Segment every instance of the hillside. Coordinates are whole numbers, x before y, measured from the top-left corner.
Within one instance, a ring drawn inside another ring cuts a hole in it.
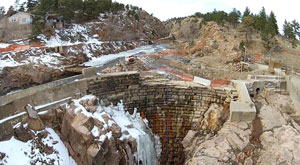
[[[265,64],[269,62],[269,50],[264,45],[265,43],[262,39],[260,32],[252,29],[250,36],[249,33],[250,28],[241,24],[235,26],[227,22],[222,25],[218,24],[214,21],[204,22],[202,18],[192,16],[184,18],[174,19],[164,22],[169,29],[170,33],[175,39],[174,46],[180,51],[181,57],[190,60],[189,65],[194,67],[190,67],[184,64],[170,62],[171,66],[182,70],[191,72],[207,78],[225,78],[225,77],[237,79],[243,77],[245,78],[249,73],[246,69],[241,74],[241,61],[254,61]],[[292,49],[290,44],[287,40],[280,36],[276,36],[277,48],[272,53],[271,61],[281,62],[285,66],[290,67],[290,63],[295,60],[295,56],[290,52],[296,52],[300,50],[299,47]],[[243,56],[243,52],[240,45],[244,41],[246,50],[244,58]],[[258,55],[260,59],[255,59]],[[206,71],[202,71],[204,67]],[[280,59],[286,59],[284,61]]]
[[[5,92],[15,89],[21,88],[35,84],[41,84],[61,78],[70,76],[70,74],[63,69],[67,66],[77,66],[93,59],[104,55],[113,54],[128,50],[133,49],[139,46],[151,43],[157,39],[165,37],[168,35],[164,26],[161,21],[142,10],[129,10],[127,11],[121,11],[113,13],[108,13],[102,14],[97,19],[81,24],[74,23],[66,25],[61,29],[46,28],[43,34],[38,35],[36,40],[27,40],[19,42],[20,45],[28,45],[29,47],[22,48],[14,51],[2,52],[0,56],[0,71],[3,71],[0,75],[2,83],[1,89]],[[7,43],[2,46],[4,50],[9,47],[13,43]],[[32,46],[33,43],[38,46]]]

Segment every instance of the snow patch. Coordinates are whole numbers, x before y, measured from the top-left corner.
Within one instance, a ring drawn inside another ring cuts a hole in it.
[[[54,130],[50,128],[46,128],[44,131],[48,132],[48,134],[46,138],[42,139],[42,143],[49,146],[53,148],[54,152],[50,154],[47,154],[40,151],[36,146],[35,139],[34,140],[30,140],[26,143],[18,140],[13,137],[9,140],[0,142],[0,152],[5,153],[6,157],[0,161],[0,164],[12,164],[25,165],[34,163],[37,164],[42,164],[44,163],[49,164],[53,164],[57,165],[61,164],[76,165],[76,162],[70,157],[67,149],[64,144]]]
[[[10,46],[11,44],[4,43],[0,43],[0,48],[6,48]]]
[[[99,57],[92,57],[90,61],[84,63],[83,65],[86,66],[101,66],[107,63],[116,59],[124,57],[130,55],[141,55],[147,53],[151,53],[161,51],[166,49],[166,45],[148,45],[146,46],[142,46],[131,50],[125,51],[115,54],[104,55]],[[89,52],[85,53],[88,54]]]

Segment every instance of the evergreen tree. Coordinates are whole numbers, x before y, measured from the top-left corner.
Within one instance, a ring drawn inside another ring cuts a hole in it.
[[[36,0],[35,0],[27,0],[26,5],[29,11],[33,10],[34,6],[35,8],[38,3]]]
[[[297,40],[292,24],[288,22],[285,20],[283,27],[284,37],[290,41],[292,45],[293,48],[297,47]]]
[[[25,2],[21,4],[18,10],[20,12],[25,12],[25,10],[26,2]]]
[[[250,9],[247,7],[249,6],[247,6],[243,14],[243,18],[251,15]]]
[[[238,11],[235,7],[232,12],[229,13],[228,17],[228,21],[235,26],[239,23],[239,20],[241,16],[241,12],[239,11]]]
[[[295,20],[294,19],[291,23],[291,25],[293,29],[294,34],[299,38],[300,38],[300,27],[299,23]]]
[[[277,35],[279,34],[279,32],[276,18],[275,14],[273,12],[272,10],[268,19],[268,22],[272,28],[274,33]]]
[[[64,20],[70,21],[71,20],[74,18],[74,11],[76,10],[74,6],[75,6],[74,0],[59,0],[58,4],[59,8],[59,12],[58,10],[59,15],[63,16]]]
[[[10,6],[6,14],[6,16],[11,16],[17,12],[15,11],[13,6]]]
[[[263,31],[265,26],[267,23],[267,17],[266,12],[264,7],[262,7],[261,11],[260,11],[258,16],[255,17],[255,22],[254,24],[256,29],[260,31]]]

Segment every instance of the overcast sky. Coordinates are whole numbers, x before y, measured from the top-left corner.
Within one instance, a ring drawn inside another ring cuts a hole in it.
[[[130,4],[141,7],[148,12],[153,14],[160,19],[163,20],[174,17],[179,17],[191,15],[197,12],[205,13],[206,12],[213,11],[213,9],[222,10],[229,12],[235,7],[243,13],[243,12],[247,5],[253,13],[258,13],[264,5],[268,14],[273,10],[277,18],[279,28],[282,29],[282,25],[285,18],[289,21],[296,19],[299,23],[300,19],[300,11],[299,13],[300,1],[298,0],[116,0],[116,1],[127,4]],[[7,8],[14,4],[15,0],[1,0],[1,5]],[[26,0],[20,0],[21,2]]]

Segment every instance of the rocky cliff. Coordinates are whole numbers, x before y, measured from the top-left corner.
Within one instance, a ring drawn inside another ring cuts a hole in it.
[[[159,139],[155,138],[148,126],[148,121],[135,111],[131,116],[121,102],[116,106],[110,106],[106,107],[94,96],[88,95],[78,99],[74,99],[69,103],[61,106],[51,111],[37,115],[37,112],[29,105],[28,116],[28,123],[18,124],[14,127],[14,136],[9,140],[0,142],[0,163],[17,164],[21,163],[12,156],[17,155],[29,164],[41,163],[54,164],[73,164],[84,165],[101,164],[99,165],[111,164],[115,165],[120,164],[157,164],[159,155],[155,152],[161,150],[156,144],[160,144]],[[14,145],[14,149],[8,150],[4,146],[9,144]]]
[[[256,106],[259,112],[257,118],[252,122],[233,122],[227,121],[218,132],[189,131],[183,142],[187,159],[186,160],[186,164],[193,164],[197,163],[204,164],[239,164],[239,163],[247,165],[258,164],[299,164],[299,158],[300,156],[298,151],[300,146],[299,141],[300,134],[299,117],[295,117],[295,112],[291,107],[291,101],[287,95],[274,94],[267,99],[268,102],[261,98],[257,99]]]

